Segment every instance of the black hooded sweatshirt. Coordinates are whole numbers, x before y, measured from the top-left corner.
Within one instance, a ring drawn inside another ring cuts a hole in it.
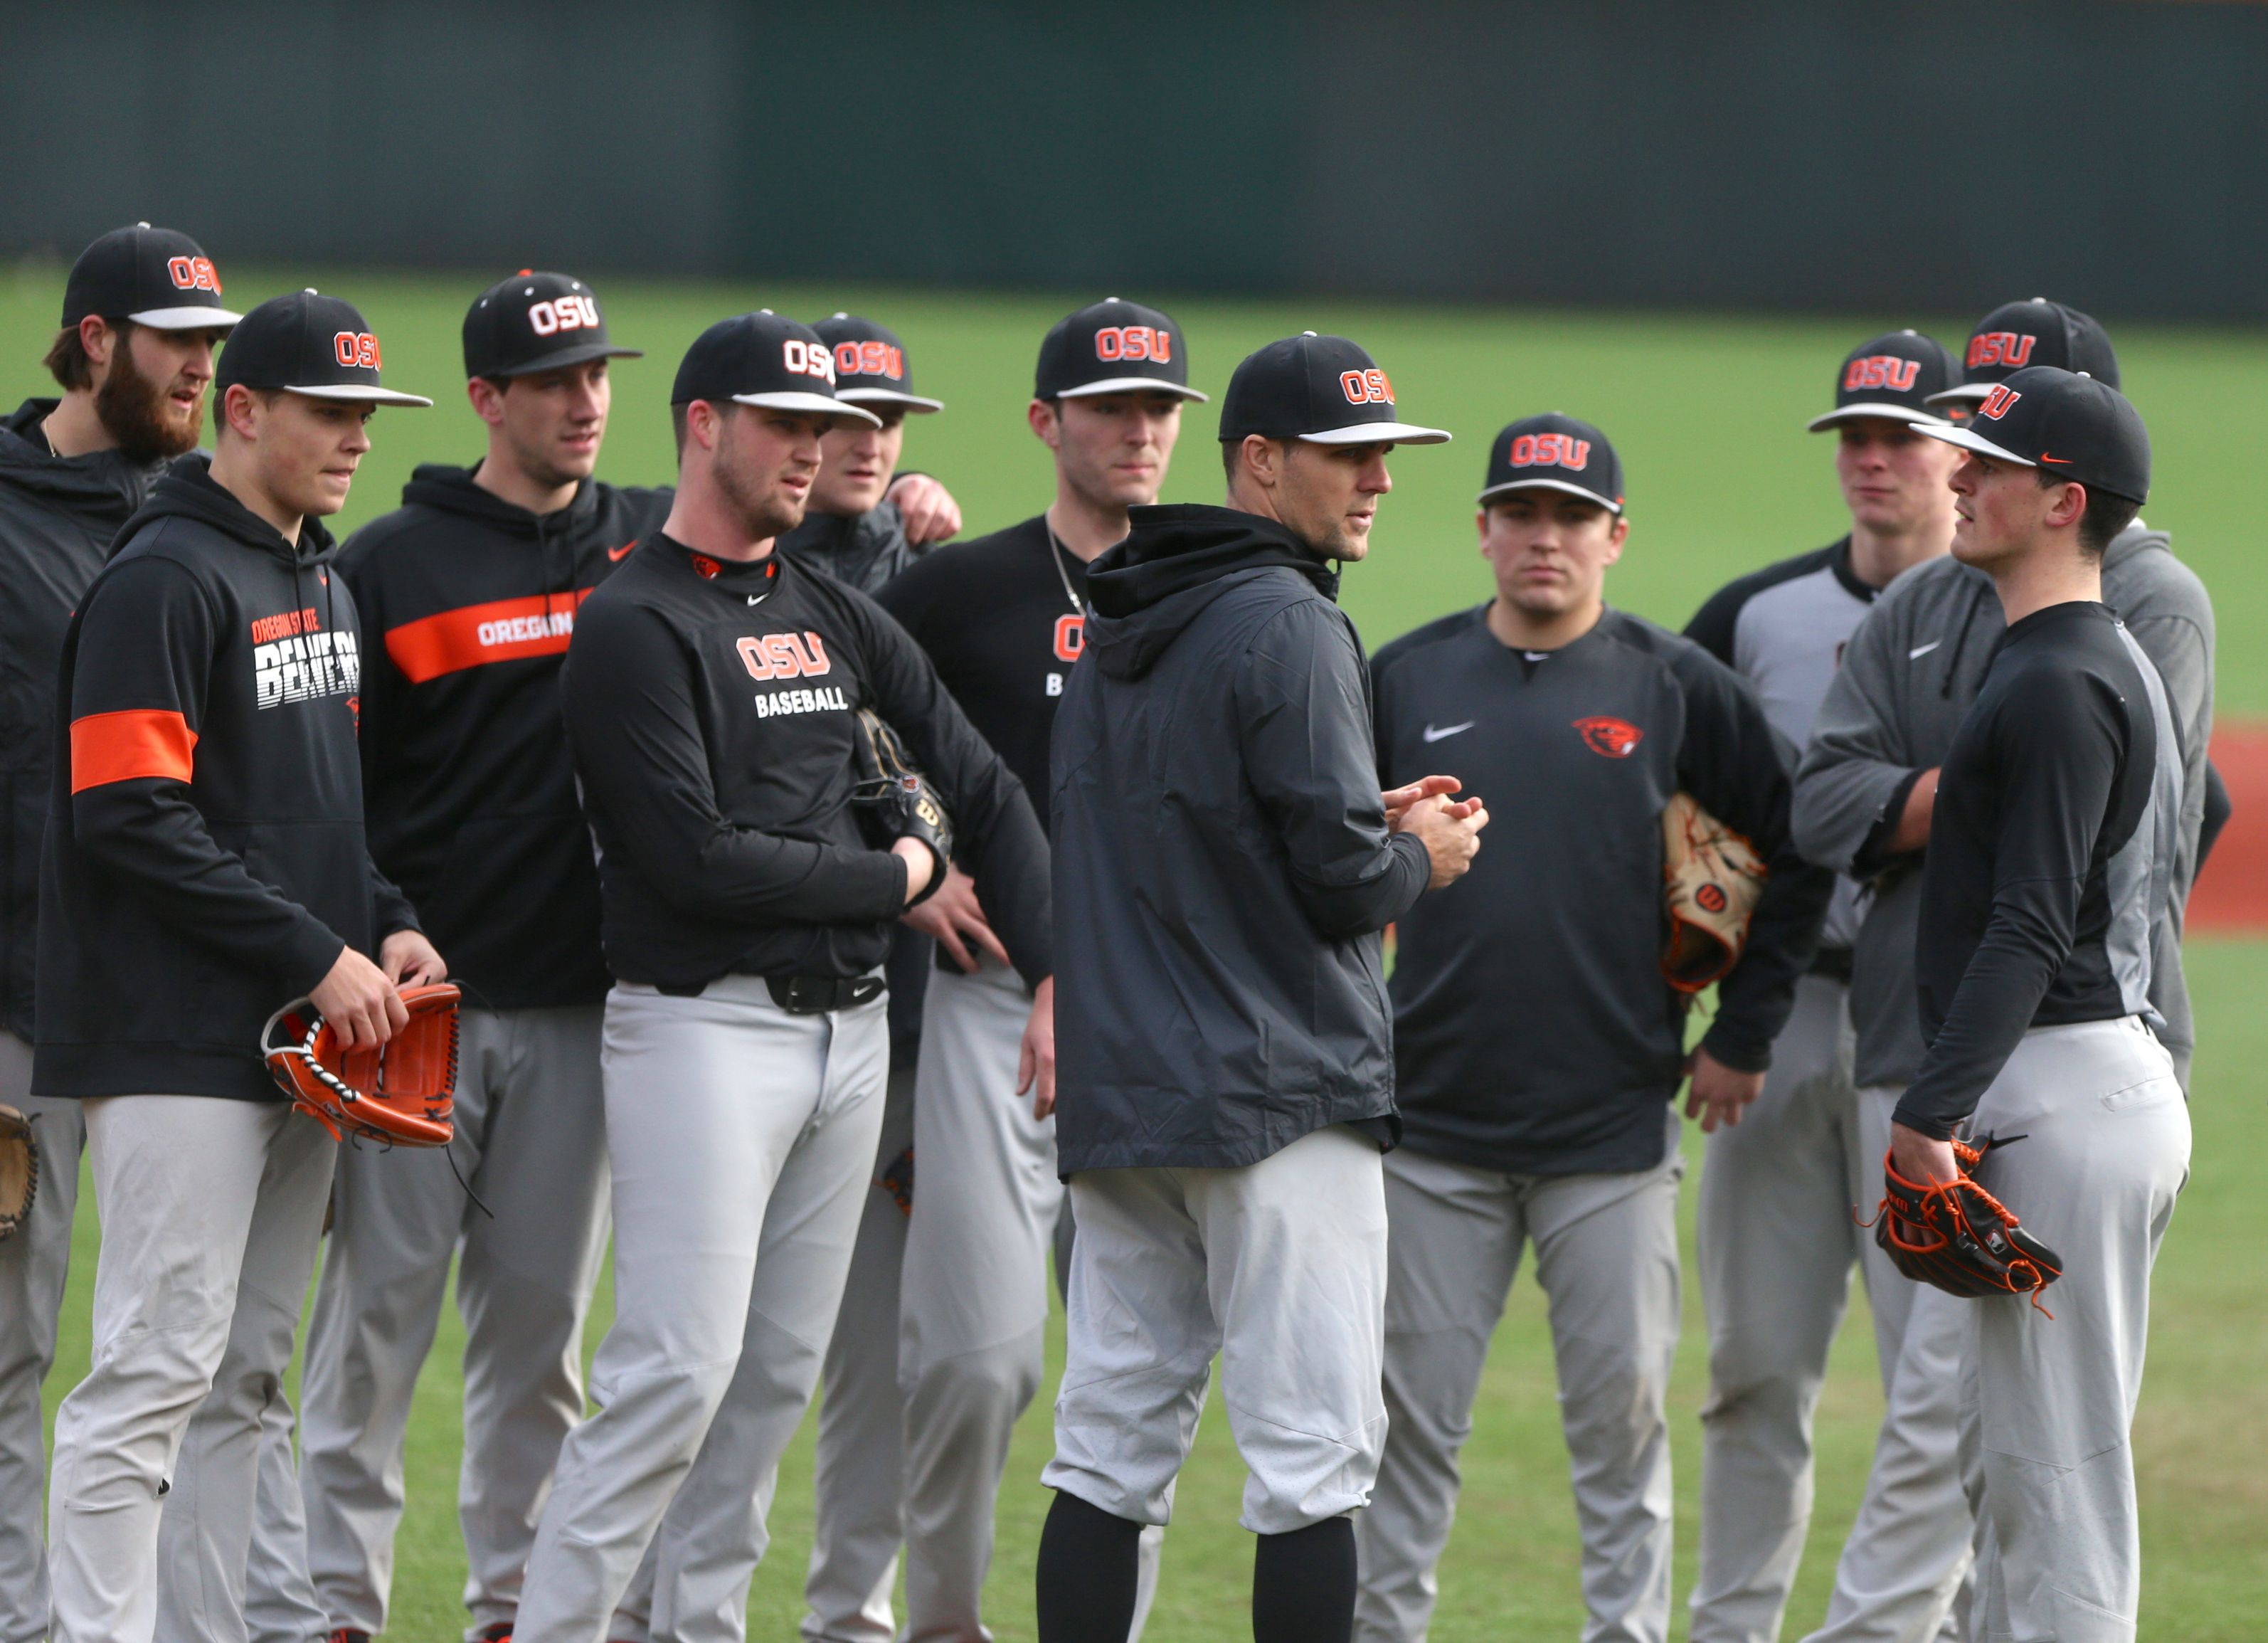
[[[1418,839],[1388,834],[1372,744],[1368,674],[1354,625],[1335,605],[1336,578],[1301,540],[1276,522],[1221,507],[1134,508],[1131,535],[1091,565],[1085,654],[1071,672],[1055,722],[1052,767],[1057,952],[1058,1154],[1063,1174],[1108,1167],[1247,1167],[1325,1125],[1355,1123],[1384,1142],[1395,1133],[1391,1033],[1380,935],[1426,888],[1431,863]]]
[[[27,1042],[34,1035],[33,984],[40,842],[46,825],[59,653],[71,613],[107,558],[119,532],[162,471],[162,464],[137,465],[114,450],[69,458],[54,456],[40,425],[60,402],[33,398],[0,423],[0,1024]]]
[[[496,1009],[596,1004],[609,985],[600,940],[600,888],[591,836],[578,804],[559,702],[558,678],[580,604],[666,517],[673,492],[582,483],[567,507],[541,517],[482,490],[467,468],[421,465],[403,491],[403,505],[354,534],[338,561],[370,636],[361,706],[361,752],[372,853],[384,873],[404,889],[471,1002]]]
[[[408,903],[373,867],[366,850],[355,724],[359,654],[353,597],[326,566],[334,551],[328,534],[310,519],[296,548],[212,481],[200,453],[178,460],[123,531],[116,555],[91,586],[64,638],[54,746],[55,773],[41,867],[35,1094],[54,1098],[157,1093],[280,1101],[257,1046],[267,1017],[320,982],[345,945],[372,954],[383,936],[416,924]]]

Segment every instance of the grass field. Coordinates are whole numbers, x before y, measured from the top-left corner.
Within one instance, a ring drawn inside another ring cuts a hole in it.
[[[1830,539],[1841,527],[1826,441],[1803,433],[1847,347],[1911,314],[1781,320],[1418,310],[1318,299],[1277,303],[1166,302],[1189,330],[1196,384],[1217,393],[1244,351],[1300,328],[1344,331],[1366,343],[1393,376],[1406,415],[1458,432],[1453,447],[1400,453],[1371,561],[1348,576],[1345,600],[1373,645],[1484,593],[1469,521],[1489,435],[1510,417],[1555,408],[1599,422],[1625,457],[1634,525],[1630,551],[1609,584],[1616,603],[1674,624],[1729,575]],[[2256,1389],[2268,1351],[2268,1196],[2261,1191],[2268,1094],[2268,941],[2192,942],[2201,1035],[2195,1087],[2196,1169],[2160,1267],[2152,1365],[2137,1432],[2148,1562],[2142,1636],[2185,1643],[2257,1639],[2268,1600],[2268,1422]],[[979,532],[1035,512],[1049,488],[1044,453],[1021,424],[1035,344],[1046,323],[1098,292],[988,298],[840,288],[685,286],[609,280],[601,285],[615,338],[651,355],[621,365],[606,475],[646,483],[668,476],[667,387],[679,351],[708,320],[760,304],[809,317],[850,306],[901,330],[922,388],[950,402],[946,414],[916,423],[905,460],[946,478]],[[2220,608],[2221,711],[2268,714],[2268,654],[2251,642],[2268,614],[2268,577],[2254,556],[2249,466],[2268,434],[2268,334],[2114,327],[2131,391],[2156,434],[2159,480],[2148,515],[2209,581]],[[1500,1331],[1484,1394],[1434,1636],[1443,1643],[1575,1633],[1577,1545],[1539,1293],[1523,1277]],[[310,281],[360,303],[385,342],[387,381],[441,399],[438,410],[385,412],[345,525],[390,508],[412,463],[476,455],[479,428],[458,391],[457,320],[483,279],[230,269],[229,298],[245,302]],[[450,1317],[419,1390],[392,1637],[424,1642],[454,1636],[462,1572],[453,1514],[460,1331]],[[1167,1543],[1165,1589],[1149,1635],[1161,1643],[1242,1636],[1250,1544],[1234,1527],[1239,1469],[1217,1407],[1209,1411]],[[1880,1407],[1868,1330],[1845,1327],[1821,1411],[1819,1511],[1790,1627],[1816,1624],[1835,1553],[1855,1507]],[[1047,1498],[1035,1482],[1048,1444],[1045,1392],[1022,1426],[1003,1498],[990,1618],[1002,1639],[1031,1637],[1030,1565]],[[752,1636],[783,1643],[792,1636],[811,1524],[809,1424],[785,1465],[771,1551],[751,1595]],[[49,390],[35,369],[60,300],[59,269],[0,271],[0,401]],[[1703,1356],[1697,1293],[1690,1286],[1673,1408],[1679,1509],[1678,1637],[1691,1574]],[[49,1385],[50,1404],[84,1371],[96,1229],[81,1221],[63,1355]],[[1168,500],[1218,499],[1210,408],[1192,407]],[[1957,342],[1967,315],[1932,327]]]

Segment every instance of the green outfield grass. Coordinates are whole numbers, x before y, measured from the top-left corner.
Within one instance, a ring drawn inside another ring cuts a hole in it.
[[[1575,315],[1395,307],[1322,298],[1263,303],[1166,301],[1189,329],[1197,384],[1218,394],[1237,358],[1258,343],[1302,328],[1344,331],[1366,343],[1394,378],[1405,415],[1456,431],[1456,446],[1399,453],[1372,561],[1349,574],[1345,599],[1373,645],[1484,593],[1469,521],[1488,437],[1510,417],[1555,408],[1599,422],[1616,440],[1627,464],[1634,534],[1609,591],[1619,604],[1674,625],[1731,574],[1828,541],[1842,528],[1826,440],[1801,429],[1828,402],[1831,368],[1853,342],[1917,315],[1863,315],[1838,320]],[[2256,1639],[2268,1595],[2268,1420],[2256,1390],[2268,1352],[2268,1197],[2260,1191],[2268,1085],[2268,942],[2198,940],[2191,950],[2202,1041],[2196,1077],[2196,1172],[2160,1266],[2153,1359],[2138,1429],[2147,1566],[2142,1636],[2183,1643]],[[1094,292],[989,298],[840,288],[673,285],[601,282],[615,335],[652,355],[622,365],[605,474],[626,483],[668,477],[667,386],[679,351],[709,319],[757,305],[813,318],[845,306],[894,325],[906,338],[921,387],[950,402],[945,415],[916,422],[906,460],[947,480],[978,532],[1027,516],[1049,494],[1045,454],[1022,427],[1031,357],[1043,326]],[[2248,643],[2268,613],[2268,580],[2253,558],[2248,457],[2267,433],[2268,334],[2114,326],[2132,393],[2157,435],[2159,489],[2147,512],[2211,584],[2220,614],[2223,711],[2268,713],[2268,657]],[[1580,1625],[1575,1538],[1541,1296],[1523,1275],[1500,1330],[1483,1396],[1435,1637],[1443,1643],[1573,1634]],[[346,526],[391,507],[412,463],[476,455],[480,430],[458,390],[457,319],[482,278],[229,269],[229,298],[244,302],[308,282],[357,300],[385,341],[387,381],[440,398],[438,410],[384,412]],[[422,1384],[412,1433],[393,1638],[436,1641],[457,1635],[463,1568],[453,1518],[462,1331],[449,1315]],[[1216,1404],[1208,1412],[1167,1542],[1164,1592],[1149,1637],[1161,1643],[1242,1636],[1251,1546],[1235,1523],[1241,1472]],[[1819,1509],[1788,1636],[1817,1623],[1836,1552],[1856,1505],[1880,1408],[1869,1330],[1861,1323],[1839,1338],[1821,1412]],[[1022,1425],[1002,1502],[990,1618],[1003,1639],[1028,1639],[1050,1388]],[[811,1531],[809,1422],[784,1465],[770,1553],[751,1595],[752,1637],[783,1643],[792,1636]],[[60,270],[32,267],[0,275],[0,398],[48,391],[35,367],[59,304]],[[1704,1356],[1697,1293],[1690,1286],[1673,1407],[1679,1512],[1677,1636],[1691,1579]],[[53,1401],[84,1372],[96,1237],[92,1216],[82,1216]],[[1211,408],[1192,407],[1168,500],[1218,499]],[[1933,328],[1957,343],[1966,315]]]

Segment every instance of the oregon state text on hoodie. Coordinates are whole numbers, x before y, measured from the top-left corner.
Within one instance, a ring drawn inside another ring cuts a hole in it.
[[[406,900],[376,873],[366,851],[355,720],[360,669],[352,596],[326,567],[333,545],[319,524],[305,521],[297,549],[210,478],[203,455],[180,460],[124,529],[117,554],[93,583],[64,637],[52,794],[41,866],[35,1093],[53,1098],[158,1093],[280,1101],[257,1048],[268,1016],[320,983],[345,945],[371,954],[384,936],[416,922]]]
[[[0,1024],[28,1043],[33,1036],[33,961],[38,920],[39,858],[48,809],[58,655],[70,619],[122,527],[163,468],[134,463],[114,449],[69,458],[54,455],[40,425],[60,402],[52,398],[30,400],[0,423]]]
[[[558,678],[580,604],[665,518],[673,493],[582,482],[567,507],[541,517],[482,490],[469,469],[425,464],[403,490],[403,506],[355,533],[337,565],[353,592],[367,638],[361,711],[361,750],[371,850],[382,873],[401,887],[470,1002],[495,1009],[598,1003],[608,983],[600,947],[599,880],[561,719]]]
[[[905,860],[866,843],[850,803],[856,713],[869,707],[895,728],[954,816],[956,858],[968,861],[986,911],[1020,973],[1034,986],[1049,975],[1047,844],[1020,782],[972,728],[913,639],[866,596],[777,553],[751,563],[718,561],[656,533],[580,608],[564,672],[566,729],[600,856],[605,952],[615,978],[690,994],[727,974],[854,978],[881,964],[907,893]]]

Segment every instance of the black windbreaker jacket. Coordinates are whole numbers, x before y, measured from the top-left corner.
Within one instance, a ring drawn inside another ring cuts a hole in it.
[[[283,1100],[257,1050],[269,1014],[320,983],[346,944],[372,955],[383,936],[416,924],[408,903],[372,866],[366,849],[355,723],[359,650],[352,594],[327,568],[333,544],[316,521],[305,522],[297,549],[210,479],[205,456],[179,460],[122,533],[118,553],[93,583],[65,635],[55,739],[56,769],[41,868],[35,1094],[55,1098],[158,1093]]]
[[[135,465],[113,450],[66,459],[52,455],[40,424],[60,402],[34,398],[0,423],[0,1024],[27,1042],[34,1036],[33,990],[40,840],[46,826],[59,656],[65,630],[85,589],[101,568],[122,527],[163,469]]]
[[[776,552],[755,563],[718,562],[657,533],[581,608],[564,672],[566,726],[600,857],[605,952],[615,978],[691,993],[727,974],[857,977],[882,963],[906,895],[904,860],[866,842],[850,801],[857,711],[870,706],[897,732],[954,817],[955,848],[1020,973],[1034,986],[1049,974],[1047,843],[1020,784],[970,726],[913,639],[866,596]]]
[[[599,878],[560,715],[558,677],[580,603],[666,516],[673,493],[584,482],[566,508],[539,517],[480,488],[471,469],[425,464],[403,490],[403,506],[356,532],[338,560],[368,634],[361,707],[361,751],[371,850],[382,872],[404,889],[471,1002],[497,1009],[596,1003],[609,981],[600,950]]]
[[[1052,772],[1057,924],[1058,1158],[1064,1174],[1106,1167],[1246,1167],[1324,1125],[1361,1122],[1383,1138],[1391,1135],[1395,1079],[1380,932],[1419,897],[1431,870],[1417,838],[1388,835],[1372,747],[1368,680],[1354,626],[1335,604],[1336,578],[1300,540],[1274,521],[1219,507],[1134,508],[1132,534],[1092,564],[1084,657],[1071,669],[1055,721]]]

